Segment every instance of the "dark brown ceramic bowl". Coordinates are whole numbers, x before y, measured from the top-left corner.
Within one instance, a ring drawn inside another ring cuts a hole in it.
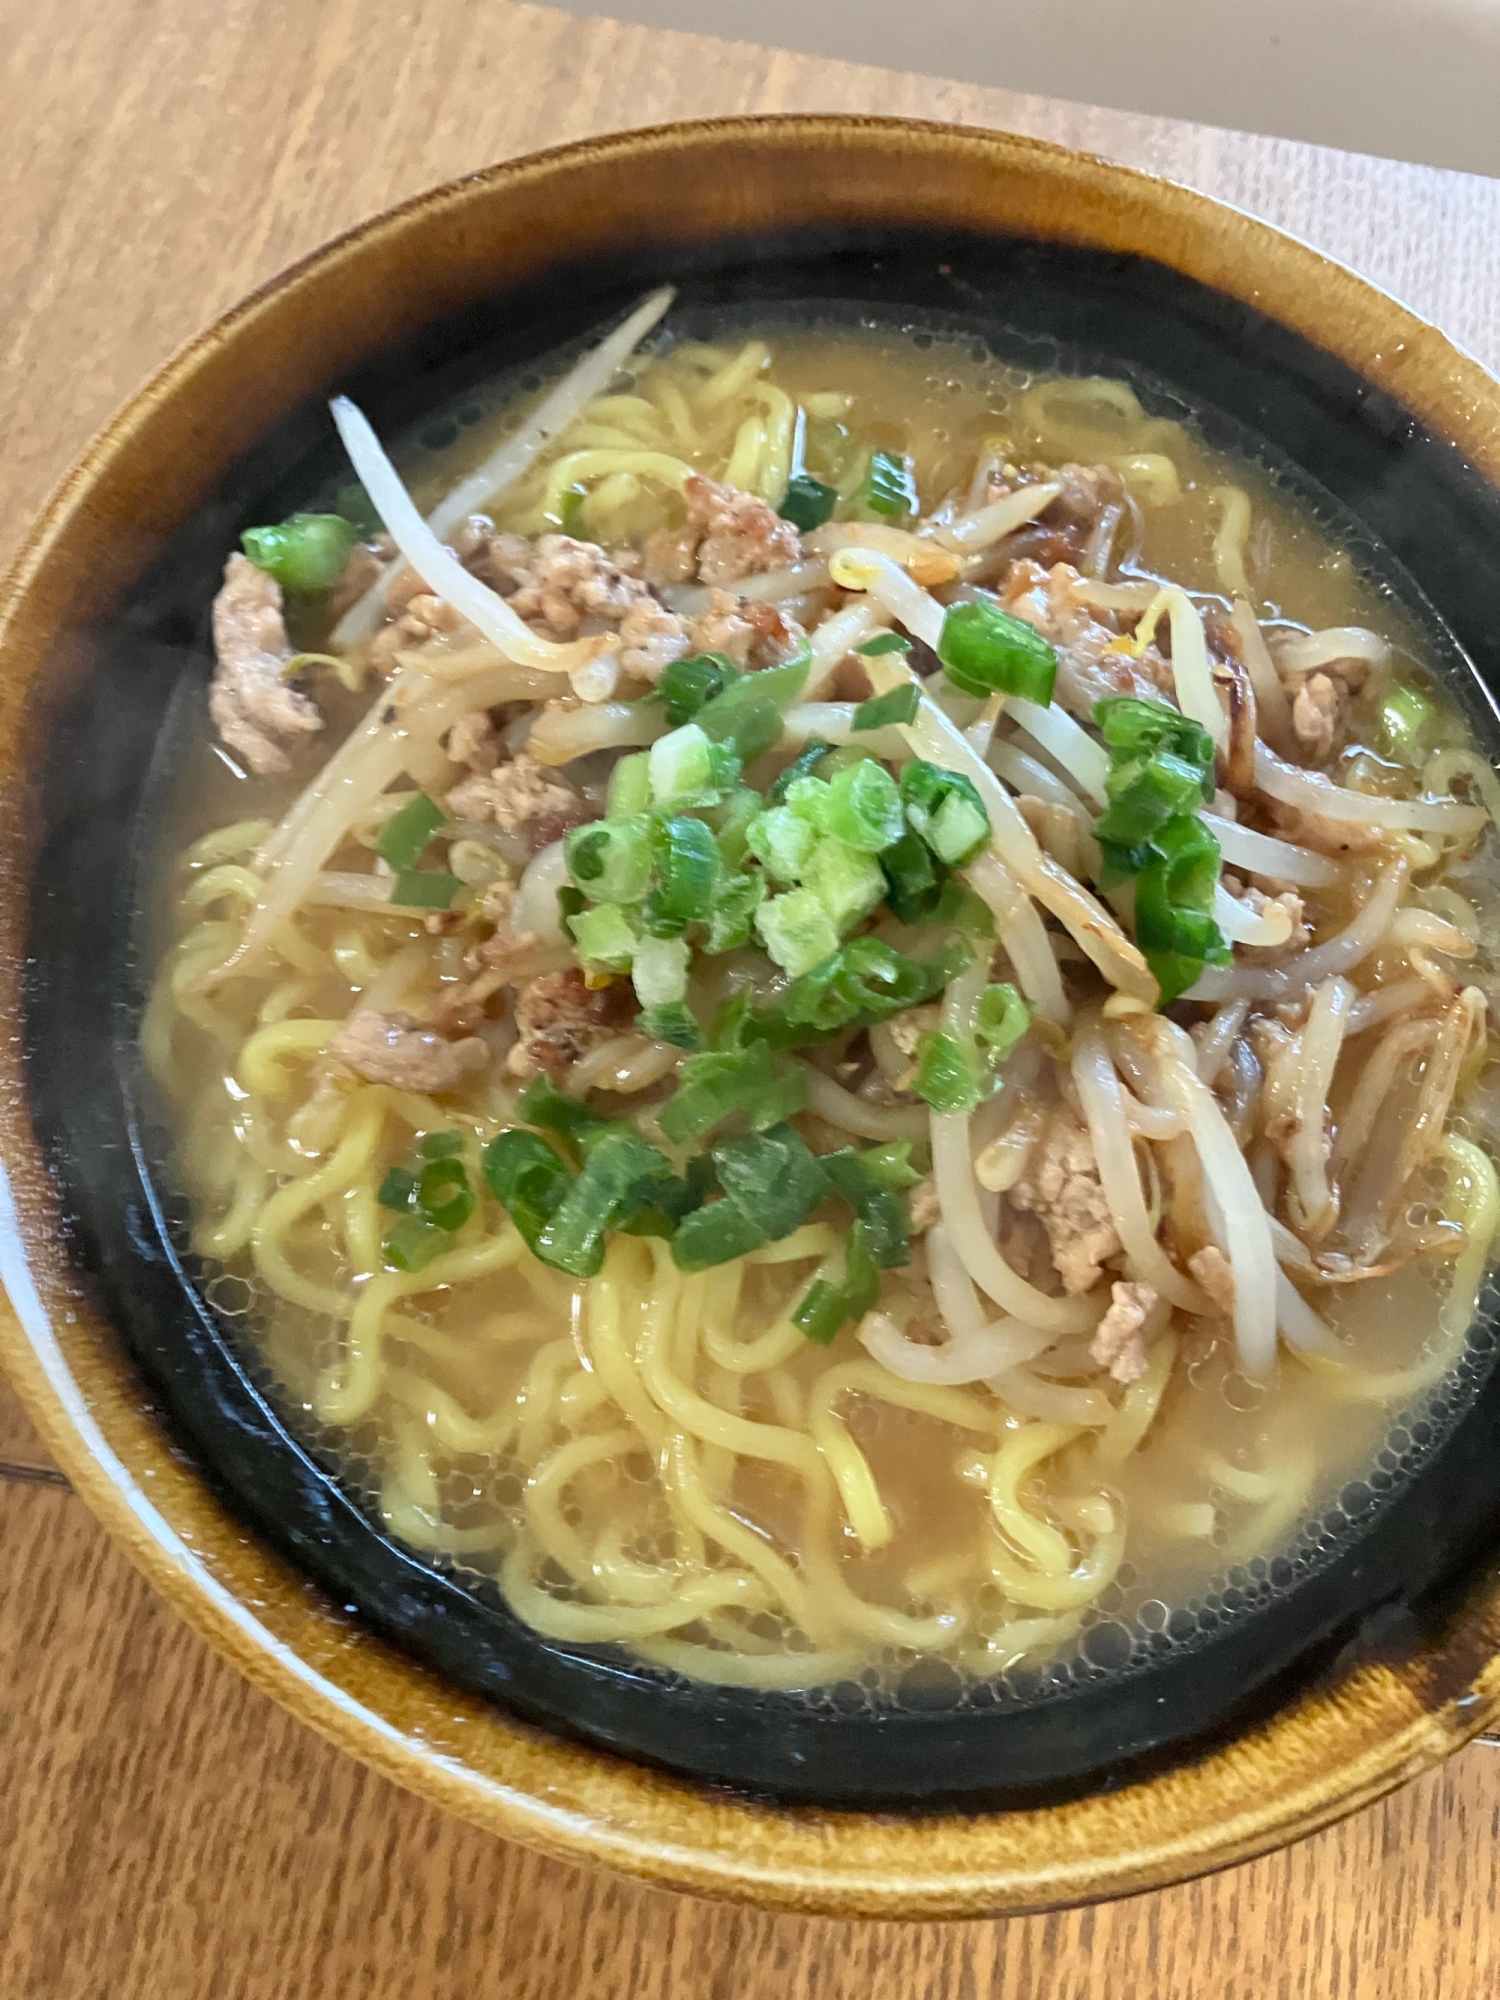
[[[217,564],[243,523],[287,510],[336,469],[321,398],[347,387],[390,433],[502,366],[524,363],[667,275],[702,321],[724,305],[834,299],[988,329],[1047,361],[1133,371],[1210,407],[1209,428],[1314,473],[1330,522],[1356,545],[1368,529],[1481,721],[1500,672],[1500,602],[1486,564],[1500,537],[1500,387],[1431,328],[1313,251],[1183,189],[1024,140],[901,122],[802,118],[675,127],[576,146],[444,187],[347,235],[259,292],[179,354],[117,418],[64,483],[5,582],[0,683],[0,1268],[15,1312],[0,1323],[0,1356],[49,1446],[90,1507],[193,1626],[285,1706],[384,1773],[504,1836],[685,1888],[843,1915],[935,1917],[1027,1910],[1156,1886],[1252,1856],[1361,1806],[1458,1748],[1499,1710],[1500,1387],[1488,1378],[1489,1318],[1464,1383],[1411,1439],[1408,1475],[1345,1497],[1273,1603],[1246,1588],[1216,1602],[1221,1632],[1135,1674],[1103,1672],[1023,1710],[854,1718],[672,1687],[609,1660],[543,1648],[503,1613],[393,1547],[281,1424],[271,1392],[193,1294],[147,1122],[136,1114],[131,1059],[139,985],[131,907],[183,710],[202,700],[206,608]]]

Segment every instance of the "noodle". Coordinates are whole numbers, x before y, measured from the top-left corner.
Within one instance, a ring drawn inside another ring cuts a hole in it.
[[[842,1680],[893,1703],[926,1655],[980,1678],[1066,1658],[1094,1618],[1198,1601],[1235,1564],[1277,1553],[1461,1359],[1500,1221],[1500,1182],[1479,1146],[1495,936],[1485,914],[1500,783],[1445,707],[1405,765],[1383,756],[1378,709],[1410,638],[1270,483],[1110,381],[1025,380],[969,354],[826,330],[677,342],[659,292],[540,397],[524,422],[488,408],[464,477],[424,516],[363,417],[340,399],[339,434],[399,553],[325,637],[321,605],[292,606],[328,735],[297,746],[286,781],[207,772],[159,896],[165,936],[140,1039],[171,1127],[207,1301],[270,1367],[299,1425],[415,1557],[489,1579],[542,1642],[609,1647],[710,1685],[792,1693]],[[1094,704],[1115,693],[1164,713],[1126,709],[1140,755],[1106,739]],[[1332,747],[1309,741],[1305,681],[1330,686]],[[1156,873],[1162,798],[1193,868]],[[398,609],[409,563],[447,623]],[[980,643],[993,627],[1012,651],[1002,673]],[[1291,607],[1266,641],[1253,603]],[[401,460],[421,496],[439,473]]]

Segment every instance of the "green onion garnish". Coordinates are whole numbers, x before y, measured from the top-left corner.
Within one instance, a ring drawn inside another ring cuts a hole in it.
[[[884,450],[876,450],[872,454],[867,474],[859,498],[871,511],[889,518],[900,518],[917,511],[918,499],[908,459]]]
[[[754,926],[770,958],[795,978],[837,950],[839,933],[818,895],[811,888],[797,888],[763,902],[755,913]]]
[[[659,936],[680,932],[688,922],[709,920],[721,861],[712,831],[702,820],[682,815],[653,820],[650,846],[655,863],[656,886],[646,902],[646,926]]]
[[[342,575],[358,537],[355,527],[341,514],[294,513],[279,525],[247,529],[240,537],[245,554],[254,565],[273,576],[285,591],[299,595],[315,595],[332,589]]]
[[[1007,612],[989,598],[954,605],[947,610],[936,650],[950,681],[959,691],[982,698],[998,693],[1025,697],[1044,707],[1051,701],[1057,670],[1056,649],[1032,626]]]
[[[517,1101],[518,1114],[528,1124],[540,1127],[557,1137],[574,1163],[579,1163],[588,1149],[610,1130],[610,1121],[590,1106],[561,1092],[542,1074],[528,1081]]]
[[[867,758],[837,772],[831,781],[823,818],[828,831],[850,847],[871,855],[878,854],[901,839],[906,830],[900,787],[883,764]]]
[[[831,516],[838,498],[837,492],[804,472],[793,476],[789,481],[778,512],[802,532],[808,532],[824,524]]]
[[[703,1032],[691,1011],[684,1003],[678,1002],[642,1010],[636,1017],[636,1028],[652,1039],[691,1051],[701,1051],[704,1046]]]
[[[412,869],[431,839],[447,821],[443,811],[428,795],[419,791],[383,825],[377,838],[376,853],[395,871]]]
[[[777,804],[783,802],[791,786],[802,779],[813,775],[824,758],[829,754],[831,746],[819,739],[811,739],[797,758],[780,773],[767,790],[766,797],[770,803]]]
[[[881,695],[872,697],[859,704],[854,713],[852,728],[856,733],[871,731],[890,725],[910,724],[916,716],[920,703],[920,691],[914,682],[905,682]]]
[[[840,938],[846,935],[876,909],[885,897],[885,878],[876,858],[830,833],[819,841],[802,872],[803,887],[819,899]]]
[[[1165,749],[1113,762],[1105,781],[1109,805],[1095,827],[1097,837],[1104,846],[1133,848],[1151,839],[1172,817],[1193,811],[1203,800],[1203,772]]]
[[[454,1157],[428,1161],[419,1178],[415,1198],[415,1206],[440,1230],[451,1233],[459,1229],[472,1213],[475,1205],[475,1198],[462,1162]]]
[[[1164,750],[1190,764],[1206,776],[1214,770],[1215,752],[1213,741],[1203,726],[1166,703],[1121,696],[1104,698],[1095,704],[1093,718],[1111,752],[1129,757],[1150,756]],[[1214,796],[1210,784],[1204,798]]]
[[[578,1278],[594,1276],[603,1265],[606,1232],[653,1205],[656,1186],[676,1180],[664,1155],[627,1126],[616,1125],[589,1147],[581,1172],[568,1187],[538,1236],[534,1247],[539,1259]]]
[[[762,864],[767,874],[776,882],[790,884],[797,882],[819,839],[818,829],[806,818],[785,805],[773,807],[759,815],[746,830],[749,849]]]
[[[680,936],[647,936],[641,940],[635,951],[631,975],[636,994],[643,1007],[650,1009],[685,1003],[692,947]]]
[[[946,879],[946,869],[933,858],[926,844],[914,832],[906,831],[901,840],[881,852],[880,863],[886,878],[886,900],[894,915],[903,923],[914,924],[933,914]]]
[[[418,1152],[424,1160],[434,1160],[452,1157],[462,1153],[464,1145],[463,1133],[455,1130],[443,1130],[425,1133],[418,1142]]]
[[[537,1254],[542,1232],[572,1186],[572,1177],[553,1150],[535,1134],[518,1128],[502,1132],[485,1148],[482,1158],[485,1178],[493,1194],[508,1213],[530,1249]]]
[[[743,948],[750,943],[755,916],[765,897],[766,883],[764,874],[758,873],[721,874],[714,888],[708,923],[708,934],[701,942],[701,948],[706,954],[713,955]]]
[[[727,744],[711,739],[696,722],[687,722],[653,744],[647,757],[653,805],[668,810],[717,805],[725,792],[737,783],[741,766],[735,751]]]
[[[405,1212],[411,1207],[415,1197],[418,1181],[417,1174],[404,1167],[396,1166],[388,1170],[379,1187],[377,1199],[380,1206],[399,1212]]]
[[[862,1318],[875,1304],[879,1293],[879,1276],[866,1225],[857,1221],[845,1241],[845,1266],[842,1280],[837,1284],[821,1279],[815,1280],[790,1316],[807,1339],[820,1346],[829,1345],[845,1323]]]
[[[693,719],[705,705],[742,677],[742,671],[727,655],[703,653],[670,663],[658,682],[653,694],[665,702],[667,720],[674,729]]]
[[[613,817],[572,828],[566,836],[564,853],[571,880],[592,902],[626,904],[640,903],[650,887],[652,872],[652,821],[646,813],[620,818]]]
[[[602,903],[565,919],[566,929],[573,935],[579,959],[612,971],[623,972],[630,969],[640,942],[640,933],[630,911],[620,904]]]
[[[387,1265],[399,1271],[413,1273],[422,1270],[450,1246],[446,1231],[424,1217],[412,1214],[395,1223],[382,1238],[382,1256]]]
[[[448,910],[464,885],[457,876],[409,869],[397,872],[390,897],[391,904],[403,907]]]
[[[607,813],[610,820],[629,819],[646,812],[651,805],[651,788],[648,756],[642,752],[625,755],[619,759],[610,775],[607,794]]]
[[[1217,841],[1200,818],[1186,814],[1168,822],[1154,837],[1148,859],[1136,878],[1135,937],[1161,989],[1163,1006],[1193,985],[1206,963],[1228,964],[1233,956],[1211,913],[1222,858]]]
[[[712,1160],[724,1199],[702,1206],[681,1221],[671,1244],[674,1261],[687,1273],[709,1268],[790,1234],[830,1192],[830,1184],[816,1157],[791,1127],[780,1124],[761,1134],[744,1134],[713,1147]]]
[[[745,1111],[754,1130],[779,1123],[807,1106],[805,1077],[796,1069],[783,1076],[765,1045],[753,1045],[742,1051],[714,1051],[690,1056],[681,1066],[677,1088],[657,1116],[663,1134],[674,1146],[684,1146],[703,1136],[730,1116]]]
[[[910,1260],[910,1223],[905,1202],[880,1169],[868,1167],[865,1153],[848,1147],[819,1159],[836,1192],[854,1209],[857,1220],[865,1226],[868,1246],[875,1264],[885,1269],[905,1266]]]
[[[987,810],[969,778],[916,758],[902,768],[901,789],[906,819],[942,862],[950,866],[960,866],[973,859],[989,839],[990,825]]]
[[[876,634],[855,648],[858,654],[868,657],[873,657],[897,652],[906,653],[912,651],[912,641],[904,635],[893,631],[885,631]]]
[[[699,727],[714,741],[729,745],[746,766],[781,739],[783,711],[796,700],[806,682],[811,663],[810,648],[805,647],[795,659],[781,666],[742,676],[699,709],[695,718]]]
[[[1381,746],[1386,755],[1398,761],[1411,761],[1423,746],[1423,740],[1435,716],[1435,706],[1431,699],[1411,683],[1398,682],[1391,687],[1381,700],[1377,714]]]

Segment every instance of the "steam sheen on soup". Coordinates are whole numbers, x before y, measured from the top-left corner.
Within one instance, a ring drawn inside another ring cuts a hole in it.
[[[962,339],[814,325],[676,339],[661,293],[539,391],[477,403],[398,473],[354,406],[333,405],[355,479],[330,509],[247,532],[214,605],[213,728],[185,782],[192,837],[163,872],[172,930],[143,1026],[146,1059],[168,1099],[211,1302],[245,1327],[307,1423],[397,1538],[496,1581],[517,1616],[552,1641],[609,1643],[698,1679],[776,1689],[861,1679],[874,1690],[932,1658],[981,1678],[1065,1656],[1102,1614],[1160,1628],[1236,1569],[1261,1579],[1302,1523],[1374,1464],[1392,1425],[1460,1360],[1500,1207],[1484,1134],[1496,782],[1402,613],[1264,470],[1220,457],[1115,380],[1028,376]]]

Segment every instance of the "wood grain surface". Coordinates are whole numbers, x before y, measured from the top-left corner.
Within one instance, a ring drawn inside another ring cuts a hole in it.
[[[0,2000],[952,2000],[1475,2000],[1499,1991],[1500,1752],[1475,1747],[1428,1780],[1303,1846],[1202,1884],[1089,1911],[984,1925],[857,1926],[715,1908],[535,1859],[444,1817],[335,1753],[242,1682],[162,1610],[47,1463],[14,1399],[0,1385]],[[701,39],[586,21],[499,0],[319,0],[106,0],[70,9],[0,6],[5,118],[0,121],[0,438],[0,545],[7,554],[49,487],[110,411],[169,350],[235,297],[333,232],[433,181],[590,132],[711,113],[829,109],[897,113],[1008,127],[1078,145],[1187,181],[1289,228],[1399,294],[1493,366],[1500,362],[1500,183]]]

